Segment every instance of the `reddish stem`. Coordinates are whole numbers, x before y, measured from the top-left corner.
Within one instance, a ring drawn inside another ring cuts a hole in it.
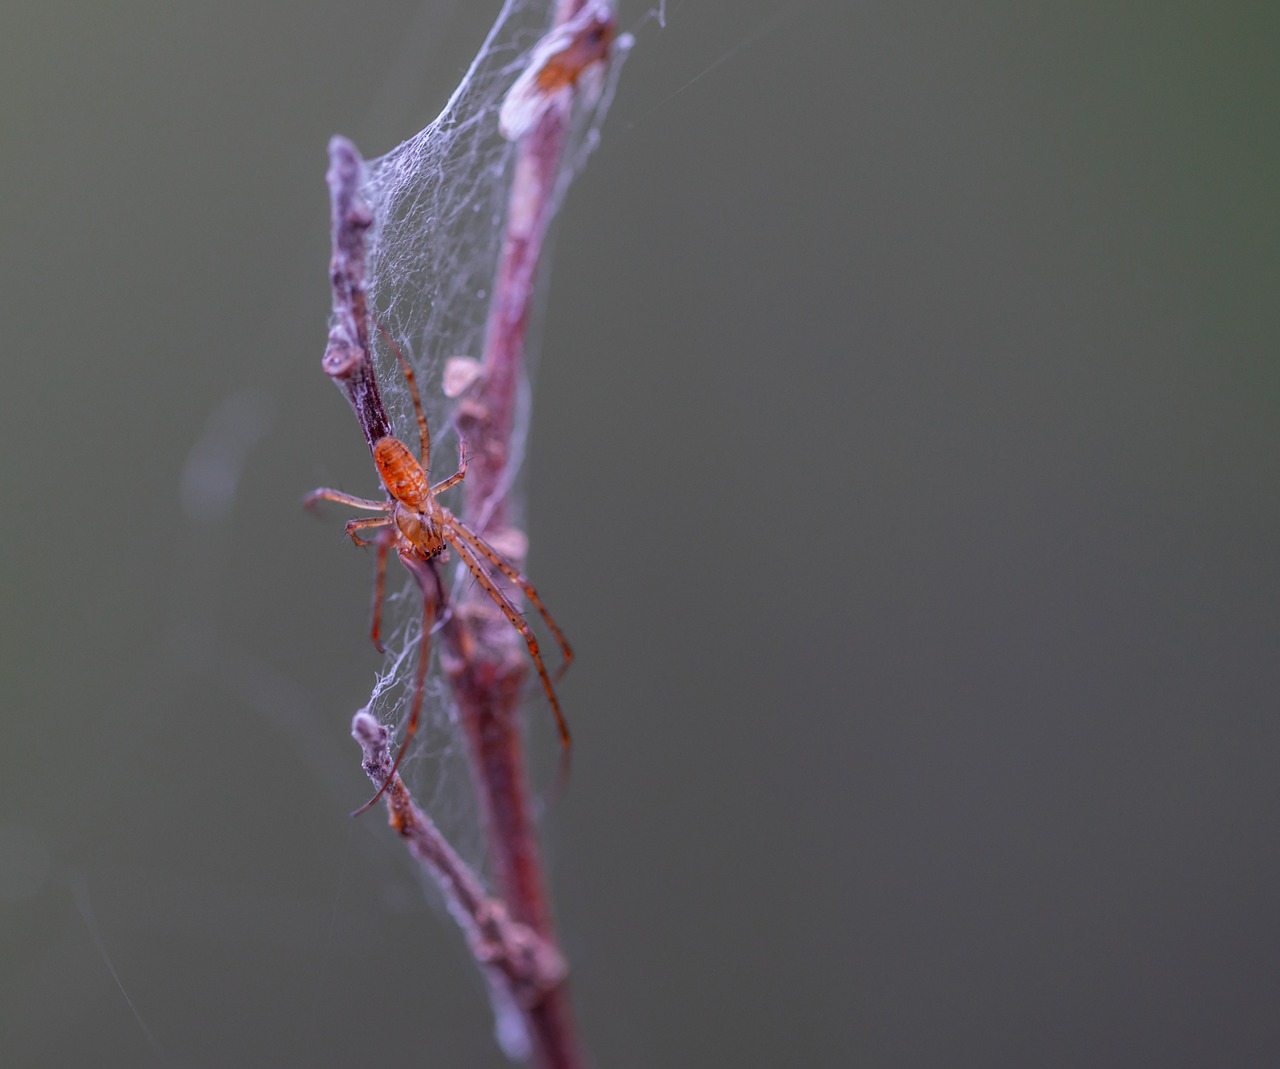
[[[527,328],[534,301],[543,242],[556,207],[556,184],[562,168],[572,101],[549,109],[517,145],[515,171],[482,360],[481,390],[459,421],[475,458],[464,487],[463,517],[500,531],[507,523],[508,472],[519,382],[522,378]],[[489,850],[513,917],[536,931],[551,946],[558,946],[532,817],[519,710],[529,665],[522,644],[488,599],[474,589],[463,606],[479,644],[446,661],[469,745],[473,772],[489,830]],[[531,1023],[541,1063],[551,1069],[575,1069],[586,1064],[563,983],[531,1007]],[[585,0],[567,0],[559,5],[555,22],[562,23],[577,13]]]

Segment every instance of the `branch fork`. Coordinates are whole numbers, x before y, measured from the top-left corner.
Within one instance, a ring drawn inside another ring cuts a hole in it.
[[[413,856],[426,867],[444,894],[450,911],[463,929],[474,957],[481,966],[501,973],[516,1005],[531,1007],[566,980],[567,964],[558,949],[525,925],[511,919],[504,903],[486,894],[481,883],[426,814],[418,808],[398,772],[385,791],[390,824],[405,841]],[[352,734],[363,750],[362,766],[372,782],[381,789],[392,768],[391,731],[364,708],[353,716]]]

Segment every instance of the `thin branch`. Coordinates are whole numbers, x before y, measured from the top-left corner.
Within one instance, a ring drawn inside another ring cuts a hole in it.
[[[341,387],[355,411],[371,451],[376,440],[392,435],[392,428],[380,396],[369,344],[365,237],[373,222],[373,214],[359,191],[364,179],[364,162],[353,143],[337,135],[329,143],[330,166],[326,176],[330,191],[332,223],[332,249],[330,276],[333,291],[331,325],[322,368]]]
[[[474,457],[464,488],[462,516],[476,530],[502,530],[508,520],[507,494],[512,483],[507,471],[515,425],[516,401],[523,370],[527,328],[535,298],[542,247],[556,208],[557,183],[562,169],[575,92],[571,83],[546,101],[538,119],[517,143],[514,180],[508,199],[505,234],[493,294],[477,393],[459,414],[459,424]],[[445,662],[464,714],[477,781],[489,787],[485,800],[497,850],[494,858],[514,914],[546,935],[551,933],[551,915],[528,808],[522,743],[516,715],[528,666],[518,636],[499,622],[499,613],[476,591],[463,605],[473,613],[473,629],[483,634],[482,657],[472,653]],[[555,27],[562,27],[580,15],[601,27],[598,59],[605,58],[613,29],[612,10],[596,0],[562,0],[557,9]]]
[[[425,813],[418,808],[398,772],[385,792],[390,824],[405,841],[410,851],[442,891],[451,914],[463,930],[473,954],[482,967],[500,973],[513,1003],[529,1007],[561,982],[568,971],[562,955],[527,926],[511,919],[504,903],[485,894],[483,886]],[[391,731],[364,708],[353,716],[352,734],[363,750],[363,767],[376,788],[382,786],[393,765],[390,746]]]
[[[576,86],[558,94],[517,144],[514,181],[509,195],[505,234],[493,293],[478,392],[459,414],[459,426],[475,456],[464,487],[463,518],[477,528],[502,529],[507,523],[508,465],[512,452],[518,385],[522,378],[527,329],[535,297],[543,243],[556,208],[557,185],[563,165]],[[452,682],[488,829],[490,854],[512,916],[539,933],[552,947],[558,945],[532,817],[519,710],[529,667],[521,642],[489,599],[476,590],[463,599],[445,633],[448,651],[442,662]],[[573,1069],[586,1064],[564,984],[546,994],[532,1018],[541,1063],[551,1069]],[[561,27],[589,5],[608,20],[602,39],[606,51],[613,29],[611,10],[591,0],[561,0],[554,25]]]

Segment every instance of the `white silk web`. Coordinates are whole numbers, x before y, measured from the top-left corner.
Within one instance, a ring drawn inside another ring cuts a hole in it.
[[[507,0],[466,74],[438,118],[425,129],[384,156],[367,162],[362,194],[375,215],[368,246],[368,297],[377,326],[394,338],[414,368],[431,433],[432,482],[452,474],[459,454],[451,403],[442,390],[446,362],[453,356],[480,358],[514,170],[516,145],[499,132],[499,112],[550,25],[554,4],[532,0]],[[400,771],[413,774],[414,793],[463,853],[478,862],[478,832],[452,788],[459,756],[449,689],[434,669],[429,675],[415,744]],[[392,558],[389,562],[382,638],[388,651],[371,697],[370,710],[384,723],[399,724],[408,716],[421,624],[421,593]],[[593,73],[589,91],[580,94],[555,193],[557,205],[594,145],[632,39],[624,34],[615,39],[608,64]],[[376,327],[371,330],[380,389],[397,436],[417,452],[417,431],[410,396],[394,355]],[[536,353],[536,322],[526,339],[520,414],[512,444],[512,473],[519,473],[528,409],[528,370]],[[518,494],[511,496],[513,522],[521,519],[522,503]]]

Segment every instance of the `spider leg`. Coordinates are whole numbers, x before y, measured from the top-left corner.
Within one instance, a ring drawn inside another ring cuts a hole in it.
[[[570,734],[550,677],[546,669],[537,640],[530,627],[507,596],[485,570],[467,538],[461,535],[462,526],[453,516],[452,521],[446,527],[446,537],[462,559],[472,574],[523,638],[527,646],[553,710],[560,736],[562,746],[567,753],[571,743]],[[468,531],[467,535],[479,541],[479,537]],[[505,574],[510,565],[503,561]]]
[[[319,488],[307,494],[302,501],[305,508],[312,509],[319,500],[328,500],[358,508],[376,511],[390,511],[390,503],[386,501],[375,501],[350,495],[334,489],[326,488]]]
[[[344,527],[345,532],[357,546],[369,545],[376,540],[365,539],[356,534],[357,530],[374,527],[386,527],[392,523],[391,519],[387,517],[372,517],[349,520]]]
[[[385,649],[380,640],[380,633],[385,584],[387,552],[394,541],[394,532],[387,527],[380,531],[378,537],[372,540],[376,547],[374,602],[372,614],[371,637],[376,649],[381,653],[385,653]]]
[[[430,492],[434,495],[450,488],[463,480],[467,470],[467,457],[465,441],[459,440],[459,465],[455,474],[432,487]]]
[[[420,399],[413,370],[396,341],[381,325],[377,324],[379,331],[392,349],[400,365],[410,392],[419,429],[421,446],[421,466],[424,472],[429,472],[430,438],[427,423]]]
[[[565,636],[541,600],[533,584],[493,547],[463,521],[450,511],[442,508],[446,527],[471,544],[495,567],[501,571],[512,583],[519,587],[536,607],[559,643],[563,660],[555,675],[555,681],[559,680],[573,659],[573,651]]]
[[[429,637],[434,616],[436,598],[427,596],[424,590],[422,631],[420,638],[418,658],[414,681],[414,690],[409,718],[405,730],[405,736],[397,752],[390,770],[374,796],[352,813],[353,817],[362,814],[376,803],[392,783],[417,729],[424,697],[425,679],[429,658]]]

